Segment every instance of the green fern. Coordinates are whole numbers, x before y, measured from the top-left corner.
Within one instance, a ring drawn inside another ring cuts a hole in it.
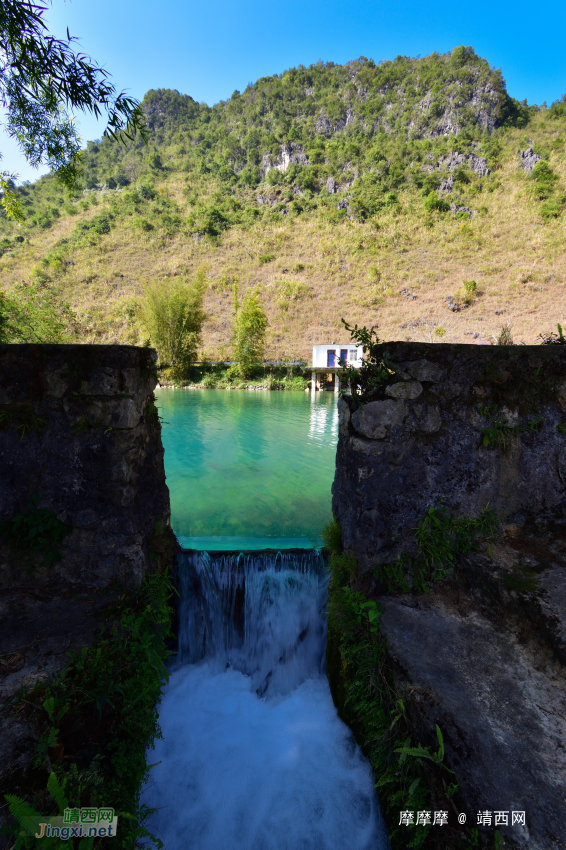
[[[49,850],[65,846],[59,837],[45,835],[40,840],[36,837],[41,831],[39,824],[50,822],[54,815],[45,816],[37,812],[25,801],[14,795],[6,795],[10,813],[17,822],[17,826],[10,827],[5,830],[14,840],[11,850],[27,850],[34,847]],[[64,790],[65,780],[60,784],[56,774],[52,771],[47,782],[47,789],[58,807],[60,816],[64,816],[64,810],[69,806]],[[93,850],[94,837],[83,837],[78,845],[78,850]]]

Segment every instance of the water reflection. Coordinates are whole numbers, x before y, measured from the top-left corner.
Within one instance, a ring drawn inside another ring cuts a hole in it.
[[[338,412],[336,404],[321,404],[319,395],[311,392],[311,405],[309,429],[309,439],[318,440],[332,446],[336,445],[338,434]]]

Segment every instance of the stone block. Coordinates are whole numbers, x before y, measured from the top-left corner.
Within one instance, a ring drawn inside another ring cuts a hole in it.
[[[384,400],[367,403],[357,410],[352,417],[352,425],[357,432],[370,439],[384,439],[392,428],[401,425],[407,414],[406,405],[400,400]]]
[[[440,366],[423,358],[416,361],[402,364],[404,370],[410,374],[414,379],[420,382],[437,382],[443,379],[446,371]]]
[[[397,399],[407,399],[412,400],[418,398],[421,394],[423,390],[422,384],[417,381],[410,381],[408,382],[396,383],[388,386],[385,391],[387,396]]]

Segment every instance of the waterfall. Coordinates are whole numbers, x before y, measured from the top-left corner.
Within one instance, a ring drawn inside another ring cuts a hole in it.
[[[163,841],[166,850],[385,850],[390,846],[377,804],[370,767],[333,705],[325,673],[326,607],[328,579],[323,556],[315,550],[252,554],[185,552],[178,558],[179,612],[179,654],[164,695],[159,717],[163,736],[147,759],[154,764],[141,801],[156,810],[148,822],[148,830]]]
[[[229,666],[251,677],[254,690],[260,696],[287,693],[307,678],[324,672],[324,654],[326,635],[325,609],[328,581],[323,556],[315,550],[297,552],[211,555],[205,552],[187,552],[179,557],[178,570],[181,589],[179,612],[179,662],[194,663],[206,657],[214,659],[216,666]]]

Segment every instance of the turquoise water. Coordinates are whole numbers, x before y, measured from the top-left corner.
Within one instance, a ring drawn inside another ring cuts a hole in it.
[[[331,486],[334,474],[337,433],[337,411],[334,393],[262,392],[214,390],[182,390],[160,389],[157,394],[157,404],[165,423],[162,433],[167,481],[171,493],[172,525],[182,545],[188,548],[219,550],[306,547],[317,545],[322,529],[331,517]]]

